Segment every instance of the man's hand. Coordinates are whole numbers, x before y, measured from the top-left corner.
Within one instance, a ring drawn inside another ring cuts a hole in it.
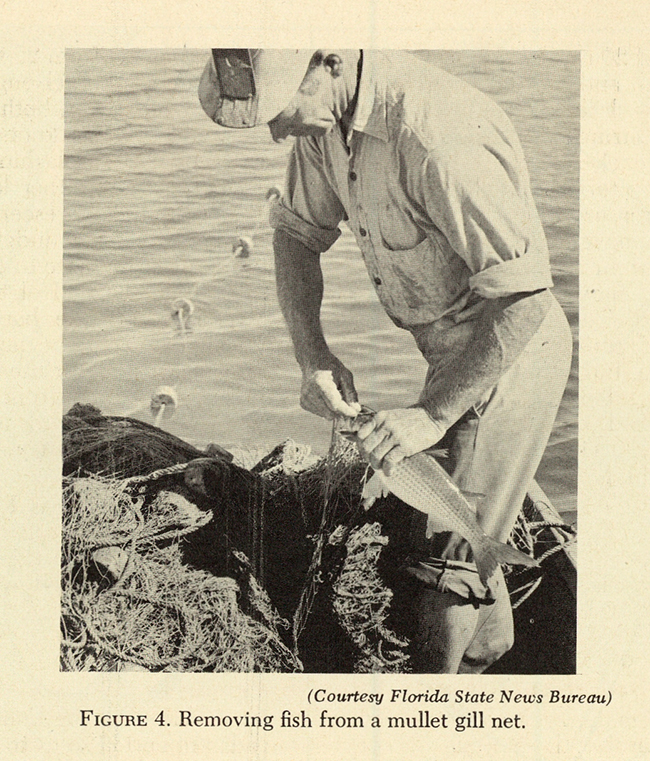
[[[393,468],[405,458],[430,447],[439,441],[445,433],[444,429],[435,423],[424,409],[418,407],[379,411],[372,420],[362,426],[357,433],[360,453],[376,470],[382,468],[386,475],[390,475]]]
[[[332,419],[338,416],[355,417],[361,409],[354,384],[352,373],[334,356],[330,355],[326,360],[318,363],[318,367],[323,369],[311,369],[303,371],[300,403],[302,408],[319,416],[328,419]]]

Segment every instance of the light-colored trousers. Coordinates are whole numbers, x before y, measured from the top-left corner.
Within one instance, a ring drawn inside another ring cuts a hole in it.
[[[450,448],[447,464],[441,461],[461,490],[486,496],[477,506],[477,517],[484,531],[500,541],[506,541],[510,535],[548,442],[569,374],[573,346],[571,332],[565,315],[555,298],[541,326],[515,362],[490,392],[449,430],[441,445]],[[481,604],[475,635],[464,656],[460,671],[482,671],[510,648],[513,641],[513,620],[506,586],[501,573],[496,580],[495,603]],[[459,603],[476,602],[474,595],[478,580],[473,564],[454,563],[454,558],[445,557],[445,536],[433,536],[428,548],[430,557],[449,561],[441,574],[434,572],[428,587],[459,596]],[[416,339],[421,349],[423,341],[421,333]],[[430,367],[429,373],[435,373],[435,367]]]

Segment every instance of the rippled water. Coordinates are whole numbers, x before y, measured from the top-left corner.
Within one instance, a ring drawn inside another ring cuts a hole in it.
[[[212,440],[226,447],[268,448],[289,437],[325,452],[331,426],[299,409],[299,374],[276,301],[265,193],[273,185],[281,185],[289,145],[274,145],[266,130],[220,131],[203,114],[196,96],[197,82],[209,52],[182,50],[70,50],[66,56],[64,234],[64,410],[77,401],[93,403],[107,413],[151,420],[150,397],[160,385],[174,386],[179,397],[176,413],[163,427],[200,447]],[[427,52],[418,53],[495,97],[513,120],[527,155],[534,193],[548,237],[557,296],[568,315],[576,340],[571,377],[538,478],[560,510],[573,511],[576,505],[578,414],[577,353],[579,130],[579,57],[574,52]],[[322,319],[332,350],[353,370],[362,401],[376,408],[409,404],[419,395],[426,368],[408,333],[395,328],[378,304],[351,233],[346,229],[334,248],[323,257],[326,287]],[[171,318],[171,302],[182,296],[196,305],[189,332],[181,332]],[[252,237],[255,251],[249,259],[234,258],[231,247],[239,234]]]

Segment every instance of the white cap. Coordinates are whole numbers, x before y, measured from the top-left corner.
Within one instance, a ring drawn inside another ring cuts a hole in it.
[[[249,128],[267,123],[284,110],[298,90],[304,78],[314,50],[262,49],[215,49],[203,72],[199,86],[199,99],[204,110],[211,119],[222,126],[237,128]]]

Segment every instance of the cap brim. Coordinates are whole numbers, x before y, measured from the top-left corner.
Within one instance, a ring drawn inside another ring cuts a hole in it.
[[[210,57],[203,71],[199,82],[198,93],[199,100],[204,111],[212,121],[216,122],[220,111],[221,101],[217,77],[213,59]]]
[[[254,112],[255,116],[251,123],[228,123],[228,119],[223,121],[222,101],[217,74],[212,56],[208,61],[199,82],[198,94],[201,106],[210,119],[225,126],[240,127],[253,127],[268,123],[286,108],[298,90],[303,80],[314,50],[263,49],[253,51],[253,64],[255,80]]]
[[[304,78],[314,50],[307,50],[263,49],[256,52],[253,62],[258,101],[256,124],[264,124],[269,122],[285,109],[297,92]]]

